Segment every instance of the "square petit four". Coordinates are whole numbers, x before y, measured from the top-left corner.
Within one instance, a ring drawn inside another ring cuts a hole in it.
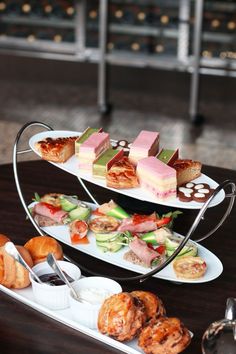
[[[159,200],[165,200],[176,197],[176,189],[177,185],[176,172],[174,168],[170,167],[156,158],[156,157],[151,156],[146,158],[145,158],[138,161],[137,168],[136,172],[139,179],[139,182],[142,187],[156,196]]]
[[[79,149],[82,143],[84,143],[93,133],[97,132],[101,132],[102,130],[102,128],[92,128],[88,127],[80,136],[80,137],[77,138],[75,142],[75,153],[77,157],[79,154]]]
[[[95,132],[83,143],[80,145],[79,152],[79,167],[81,170],[85,170],[91,172],[92,172],[92,169],[93,163],[98,157],[101,154],[111,147],[110,142],[109,134],[104,132]]]
[[[110,148],[110,149],[107,150],[96,159],[93,164],[93,176],[99,178],[106,178],[106,175],[108,171],[115,162],[119,160],[123,157],[124,151]]]
[[[159,133],[150,131],[142,130],[137,137],[133,142],[131,145],[130,149],[129,158],[132,163],[136,165],[139,160],[146,157],[150,156],[154,156],[157,154],[159,147]]]
[[[166,164],[170,166],[173,166],[174,162],[178,159],[179,154],[179,150],[178,149],[174,150],[168,149],[161,149],[159,153],[158,153],[156,157],[161,161]]]

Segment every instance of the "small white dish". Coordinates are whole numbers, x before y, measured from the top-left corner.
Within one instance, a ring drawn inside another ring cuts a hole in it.
[[[64,309],[69,307],[69,295],[70,289],[66,284],[64,285],[51,286],[47,284],[41,284],[34,280],[34,279],[30,274],[30,279],[32,286],[33,293],[36,301],[40,304],[43,305],[49,309],[53,310],[57,310]],[[66,261],[58,261],[63,271],[73,279],[76,280],[71,284],[74,284],[81,276],[81,272],[79,268],[73,264]],[[43,262],[36,265],[32,268],[39,277],[45,274],[55,273],[54,272],[47,262]]]
[[[93,329],[97,329],[97,321],[100,308],[104,300],[110,296],[119,293],[123,291],[120,284],[115,281],[108,278],[102,277],[86,277],[78,280],[73,286],[77,293],[80,295],[80,291],[85,302],[76,300],[71,292],[69,294],[69,298],[71,314],[74,320],[87,327]],[[85,299],[84,297],[87,292],[87,296]],[[96,304],[96,299],[98,300]]]

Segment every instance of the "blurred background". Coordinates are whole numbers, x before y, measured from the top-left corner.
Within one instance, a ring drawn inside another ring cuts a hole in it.
[[[125,139],[131,142],[142,129],[160,131],[161,146],[167,148],[179,148],[181,157],[200,160],[204,164],[236,169],[236,0],[98,0],[0,0],[0,163],[12,162],[12,148],[17,131],[28,121],[41,121],[50,125],[56,130],[61,129],[82,131],[88,127],[102,127],[115,139]],[[26,142],[31,133],[27,131]]]

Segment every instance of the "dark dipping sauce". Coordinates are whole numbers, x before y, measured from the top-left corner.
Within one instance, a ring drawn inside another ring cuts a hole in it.
[[[57,286],[61,285],[65,285],[65,283],[61,280],[57,274],[53,273],[48,273],[50,274],[44,274],[40,276],[39,277],[42,282],[49,283],[52,285]],[[64,275],[65,275],[69,282],[73,282],[74,280],[67,274],[63,271]]]

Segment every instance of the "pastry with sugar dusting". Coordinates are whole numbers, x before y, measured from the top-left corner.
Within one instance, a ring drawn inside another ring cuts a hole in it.
[[[203,203],[207,201],[212,194],[214,190],[209,185],[205,183],[199,183],[197,184],[193,182],[188,182],[178,187],[178,197],[181,202],[189,202],[193,201]]]

